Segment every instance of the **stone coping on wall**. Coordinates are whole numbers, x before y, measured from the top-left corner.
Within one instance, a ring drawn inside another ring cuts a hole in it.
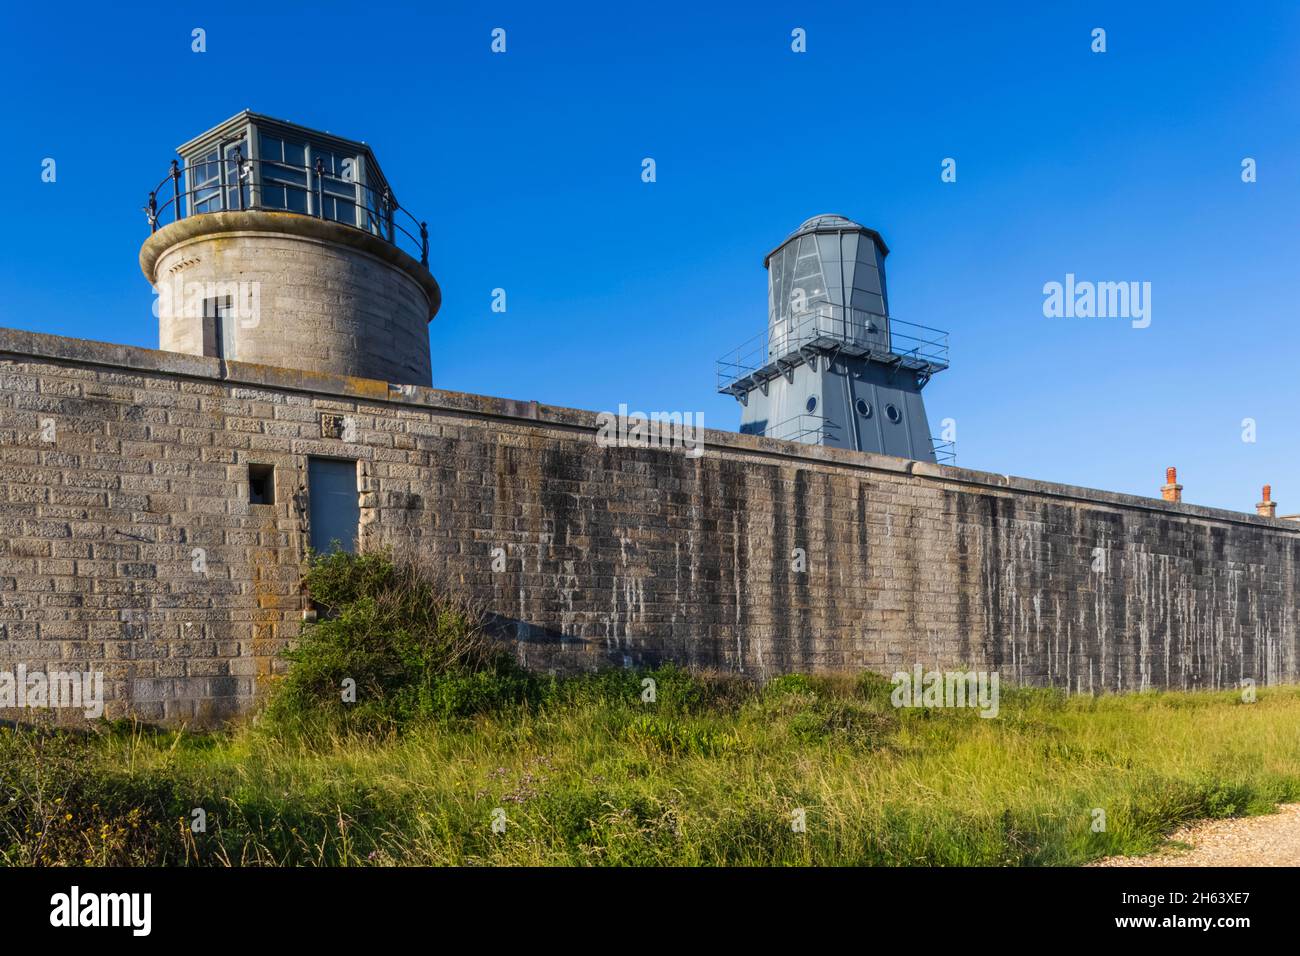
[[[418,386],[392,384],[376,380],[245,363],[0,327],[0,360],[41,360],[148,373],[371,402],[421,407],[477,419],[520,422],[593,433],[597,430],[597,412]],[[705,429],[704,454],[721,449],[736,455],[800,461],[871,471],[895,473],[938,482],[1041,495],[1120,508],[1135,509],[1257,526],[1300,535],[1300,523],[1279,518],[1271,519],[1247,513],[1010,476],[857,451],[818,446],[733,432]]]

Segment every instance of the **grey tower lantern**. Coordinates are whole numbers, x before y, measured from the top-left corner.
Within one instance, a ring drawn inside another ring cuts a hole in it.
[[[145,210],[152,232],[140,251],[140,267],[158,295],[160,349],[404,385],[430,385],[431,369],[427,326],[440,307],[441,290],[428,268],[428,228],[400,205],[372,150],[364,143],[246,111],[181,144],[169,175],[151,192]]]
[[[948,367],[947,333],[893,319],[889,310],[884,261],[889,251],[879,233],[839,215],[820,215],[807,220],[765,258],[769,287],[767,332],[718,362],[718,391],[735,396],[742,408],[740,432],[934,462],[949,453],[932,442],[921,391],[933,373]]]

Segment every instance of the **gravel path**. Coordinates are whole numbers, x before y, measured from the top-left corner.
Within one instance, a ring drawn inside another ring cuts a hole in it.
[[[1277,814],[1244,818],[1205,821],[1180,829],[1170,837],[1171,842],[1191,845],[1191,850],[1171,845],[1146,857],[1109,857],[1088,865],[1117,867],[1178,866],[1300,866],[1300,804],[1281,805]]]

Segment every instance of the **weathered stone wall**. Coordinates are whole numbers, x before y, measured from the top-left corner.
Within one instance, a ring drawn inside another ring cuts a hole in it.
[[[1297,681],[1300,528],[1292,522],[722,432],[707,432],[705,453],[598,447],[592,413],[252,365],[0,330],[0,670],[7,666],[105,670],[111,713],[128,707],[147,718],[215,718],[247,707],[301,620],[298,568],[306,541],[306,457],[356,458],[365,542],[414,543],[500,618],[529,666],[567,670],[663,660],[760,676],[792,669],[900,669],[916,665],[997,668],[1004,679],[1090,691]],[[275,504],[248,504],[248,463],[276,465]],[[504,549],[505,571],[492,571],[493,548]]]

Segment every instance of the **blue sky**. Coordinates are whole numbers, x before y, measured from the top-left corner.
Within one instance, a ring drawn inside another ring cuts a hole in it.
[[[430,329],[435,386],[585,408],[703,411],[708,427],[736,428],[739,407],[714,392],[714,359],[765,328],[766,288],[762,256],[808,215],[836,211],[880,230],[890,245],[889,290],[895,316],[950,331],[952,365],[925,390],[932,430],[953,417],[962,466],[1154,496],[1170,463],[1178,466],[1187,501],[1249,511],[1268,481],[1283,512],[1300,511],[1296,277],[1300,260],[1300,124],[1297,115],[1300,7],[1290,2],[1196,9],[1185,3],[746,3],[731,14],[704,4],[368,4],[239,4],[25,5],[8,12],[0,43],[0,79],[8,93],[0,170],[15,217],[0,237],[0,325],[156,347],[151,291],[135,259],[148,230],[140,208],[181,142],[246,107],[369,142],[406,206],[430,221],[432,266],[445,300]],[[1126,319],[1044,318],[1042,286],[1069,273],[1086,280],[1151,282],[1151,327],[1135,330]],[[489,52],[492,28],[507,29],[507,54]],[[1241,182],[1242,158],[1258,161],[1258,183]],[[1107,53],[1090,52],[1092,28],[1107,30]],[[192,28],[207,30],[207,53],[191,53]],[[807,53],[792,53],[790,31],[807,30]],[[657,183],[641,182],[642,158],[656,159]],[[57,183],[40,181],[43,158],[57,160]],[[940,181],[943,158],[957,160],[957,182]],[[508,312],[490,311],[495,287],[507,290]],[[1257,442],[1242,442],[1242,419],[1257,421]]]

